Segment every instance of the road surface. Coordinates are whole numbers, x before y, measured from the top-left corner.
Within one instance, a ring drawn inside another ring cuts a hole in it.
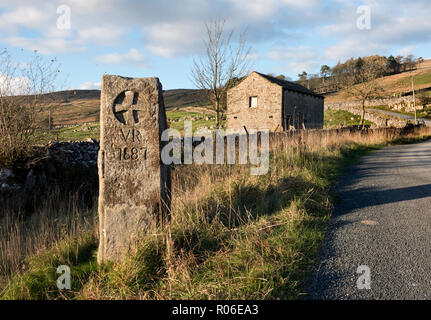
[[[309,299],[431,299],[431,141],[423,143],[389,147],[367,156],[357,165],[351,168],[348,173],[340,182],[336,189],[341,198],[334,210],[334,214],[327,231],[327,238],[322,247],[308,290]],[[370,289],[358,289],[357,282],[360,277],[361,288],[367,287],[367,273],[362,269],[357,273],[359,266],[367,266],[370,272]]]

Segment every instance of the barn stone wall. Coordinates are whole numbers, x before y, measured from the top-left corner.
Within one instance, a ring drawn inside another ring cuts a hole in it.
[[[288,123],[287,127],[292,126],[296,128],[302,128],[303,122],[306,129],[319,129],[323,128],[324,118],[324,99],[314,96],[288,90],[284,90],[284,115],[286,118],[283,123]]]
[[[238,130],[242,130],[244,126],[248,129],[268,129],[271,131],[282,131],[281,107],[282,105],[282,87],[272,83],[254,72],[238,85],[227,92],[227,129]],[[258,96],[257,108],[249,108],[249,98],[253,96]]]

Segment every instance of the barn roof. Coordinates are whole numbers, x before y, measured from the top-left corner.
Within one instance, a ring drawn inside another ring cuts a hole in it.
[[[310,90],[303,86],[296,83],[284,80],[277,78],[264,74],[257,72],[255,72],[269,81],[282,87],[289,90],[298,92],[322,98],[324,97]]]

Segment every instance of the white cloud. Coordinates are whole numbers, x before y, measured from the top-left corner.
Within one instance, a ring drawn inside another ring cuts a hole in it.
[[[277,48],[267,54],[267,58],[278,61],[286,71],[290,74],[297,74],[304,71],[310,72],[318,67],[318,62],[320,58],[319,52],[313,48],[308,46],[303,46],[296,48]]]
[[[398,50],[396,54],[398,55],[407,56],[411,54],[413,54],[415,53],[415,49],[417,49],[413,46],[407,46],[409,47],[404,47],[399,50]]]
[[[69,90],[77,89],[80,90],[87,90],[100,89],[101,87],[101,82],[94,82],[88,81],[81,84],[76,88],[69,88]]]
[[[300,1],[296,0],[283,0],[282,2],[288,5],[293,7],[308,8],[312,8],[322,3],[322,0],[304,0]]]
[[[150,28],[147,33],[146,43],[147,43],[146,47],[152,52],[157,55],[168,58],[172,58],[195,50],[201,46],[203,37],[202,28],[198,28],[191,22],[179,22],[181,23],[169,24],[171,23],[158,24]]]
[[[104,55],[97,57],[97,60],[103,63],[112,64],[123,63],[127,63],[142,67],[147,65],[147,63],[146,59],[143,54],[140,53],[137,49],[133,48],[131,49],[125,53],[112,53]]]
[[[290,40],[294,34],[295,45],[299,46],[312,43],[302,39],[313,39],[315,48],[319,47],[323,57],[336,60],[359,54],[375,54],[390,50],[394,47],[411,47],[419,43],[431,43],[431,2],[427,0],[362,0],[360,4],[371,5],[372,29],[368,31],[356,29],[357,9],[357,0],[334,0],[330,1],[316,0],[186,0],[182,1],[162,0],[156,1],[118,0],[22,0],[18,2],[0,0],[0,36],[6,44],[29,49],[36,49],[44,53],[70,52],[81,51],[93,44],[116,47],[120,47],[127,43],[129,47],[143,47],[158,56],[171,58],[198,53],[202,49],[203,25],[211,17],[224,17],[228,18],[227,29],[237,29],[248,28],[248,38],[255,48],[266,42],[286,47],[292,47]],[[57,30],[56,23],[58,16],[56,10],[62,3],[71,7],[71,30]],[[143,53],[136,57],[129,54],[128,60],[141,64],[143,60]],[[121,60],[125,53],[107,55],[106,59]],[[24,35],[23,31],[30,31],[31,36]]]
[[[125,34],[125,30],[119,26],[96,26],[83,29],[78,31],[79,40],[84,43],[95,42],[99,44],[106,45],[113,45],[120,44],[122,39],[120,38]]]
[[[431,12],[431,3],[427,0],[416,0],[410,1],[390,0],[372,1],[363,1],[371,8],[371,30],[359,30],[356,26],[356,21],[359,16],[356,12],[357,6],[354,2],[350,1],[340,10],[339,19],[332,21],[321,29],[322,36],[336,39],[336,44],[325,49],[325,57],[328,59],[341,60],[362,55],[381,54],[396,54],[390,51],[397,47],[411,48],[416,43],[431,43],[431,19],[429,19]]]
[[[59,38],[48,38],[50,39],[39,38],[9,37],[5,39],[8,43],[14,46],[30,50],[36,50],[41,53],[45,54],[56,53],[60,53],[81,52],[86,50],[85,47],[75,42],[71,42],[65,39]]]
[[[260,54],[258,53],[249,53],[246,58],[247,59],[253,61],[255,61],[259,59],[260,58]]]
[[[0,96],[5,96],[18,95],[27,94],[31,93],[31,87],[30,81],[28,77],[20,76],[12,76],[4,73],[0,73]]]
[[[324,58],[328,60],[339,60],[343,61],[353,57],[372,55],[379,53],[385,53],[389,48],[386,44],[378,42],[372,42],[362,38],[351,38],[353,39],[348,39],[328,48],[324,52]]]
[[[22,28],[29,28],[34,29],[46,24],[49,18],[49,16],[40,9],[30,6],[21,6],[5,13],[1,16],[0,23],[0,29],[7,30],[14,30]]]
[[[268,17],[272,15],[279,9],[282,4],[279,0],[228,0],[231,4],[236,10],[246,12],[250,19],[251,18],[260,19]]]
[[[317,0],[301,0],[308,6],[305,14],[298,14],[298,10],[303,10],[304,6],[290,0],[186,0],[182,1],[160,0],[155,2],[131,0],[67,0],[53,0],[48,2],[40,0],[21,0],[19,7],[7,0],[0,0],[0,8],[4,9],[0,16],[0,30],[7,31],[3,38],[11,39],[24,36],[17,31],[26,28],[38,31],[40,40],[46,42],[54,39],[63,42],[60,46],[44,45],[44,51],[52,50],[50,53],[65,52],[67,47],[73,50],[77,43],[84,47],[94,43],[115,46],[120,45],[127,31],[137,32],[139,38],[144,39],[143,45],[155,54],[164,57],[174,57],[199,52],[205,21],[212,17],[228,17],[227,29],[248,27],[248,36],[251,41],[265,41],[284,34],[283,26],[294,26],[300,23],[304,24],[317,22],[315,7],[321,2]],[[68,32],[56,30],[57,6],[67,4],[71,10],[71,22],[72,30]],[[321,18],[326,14],[316,11]],[[16,45],[16,41],[9,44]]]

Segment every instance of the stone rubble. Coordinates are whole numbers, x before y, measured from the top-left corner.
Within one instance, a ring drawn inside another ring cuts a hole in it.
[[[21,186],[17,184],[12,182],[12,181],[15,177],[15,175],[11,169],[3,169],[1,170],[0,171],[0,192],[3,193],[13,193],[17,192],[23,188]]]
[[[49,166],[57,168],[61,170],[66,170],[71,167],[82,166],[93,171],[97,175],[97,165],[99,146],[99,141],[94,139],[89,139],[85,141],[61,142],[52,141],[45,146],[38,146],[41,152],[45,165],[39,166],[37,169],[32,167],[28,169],[25,176],[25,180],[21,179],[17,179],[16,174],[10,169],[4,169],[0,170],[0,193],[5,194],[11,194],[18,193],[22,191],[29,192],[36,188],[46,189],[49,185],[49,180],[45,171],[49,170]]]
[[[389,109],[394,111],[409,112],[414,112],[414,104],[412,96],[407,96],[403,97],[397,97],[376,99],[370,100],[365,103],[366,107],[384,106],[388,106]],[[349,101],[351,102],[335,103],[329,103],[325,104],[325,109],[329,108],[330,109],[340,109],[348,111],[353,108],[361,107],[360,101]],[[420,111],[425,109],[426,106],[418,104],[416,106],[416,110]]]
[[[53,141],[48,144],[47,149],[46,155],[51,159],[57,163],[60,167],[67,168],[76,165],[82,165],[87,168],[93,168],[97,169],[97,163],[99,147],[99,140],[89,138],[85,141],[69,142],[57,142]]]

